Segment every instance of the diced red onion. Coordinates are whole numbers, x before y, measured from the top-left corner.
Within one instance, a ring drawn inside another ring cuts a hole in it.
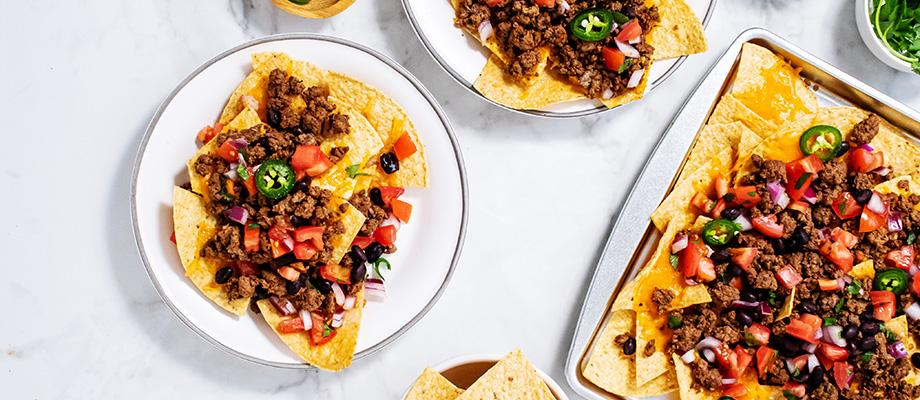
[[[823,339],[825,341],[833,344],[840,347],[846,347],[847,344],[845,339],[843,339],[841,335],[843,328],[838,325],[833,325],[822,328],[826,331],[825,332]]]
[[[827,228],[822,229],[818,231],[819,240],[822,241],[828,240],[830,237],[832,232],[831,229]]]
[[[744,232],[753,229],[753,226],[751,222],[745,215],[741,214],[733,221],[741,227],[741,231]]]
[[[721,381],[723,385],[729,385],[737,383],[737,379],[727,378],[723,378]]]
[[[872,211],[879,214],[884,214],[886,210],[885,204],[877,193],[873,193],[873,194],[869,201],[866,205],[867,208]]]
[[[305,331],[309,331],[312,327],[312,320],[311,313],[305,309],[302,309],[299,314],[300,314],[300,317],[303,321],[303,323]]]
[[[680,358],[684,363],[688,363],[688,364],[694,361],[695,359],[695,350],[689,350],[680,357]]]
[[[813,343],[805,342],[802,347],[803,350],[813,355],[817,349],[818,345],[817,343]]]
[[[494,32],[493,28],[491,24],[490,20],[486,19],[479,25],[478,29],[479,35],[481,42],[486,42],[488,38],[492,36]]]
[[[804,191],[802,199],[805,201],[814,205],[817,201],[817,197],[816,194],[810,186]]]
[[[228,210],[224,211],[225,216],[232,221],[237,222],[243,225],[247,223],[249,216],[248,210],[240,206],[236,206]]]
[[[899,211],[891,211],[888,216],[888,230],[892,232],[903,231],[903,224],[900,213]]]
[[[846,284],[846,283],[843,278],[839,278],[837,279],[838,287],[842,290],[845,288]]]
[[[714,252],[714,250],[710,247],[707,245],[706,244],[707,256],[707,257],[711,257]]]
[[[863,149],[870,152],[874,152],[874,148],[872,147],[868,144],[864,144],[864,145],[859,146],[855,149]]]
[[[839,279],[841,279],[847,284],[852,283],[853,279],[851,275],[845,274]]]
[[[767,188],[770,194],[771,199],[775,204],[779,204],[782,194],[785,194],[785,187],[778,181],[773,181],[766,184]],[[788,205],[788,199],[787,202]]]
[[[856,374],[854,373],[850,373],[847,378],[843,389],[848,389],[851,385],[854,378]]]
[[[685,234],[681,234],[676,237],[672,243],[671,249],[671,253],[677,253],[685,249],[689,242],[689,237]]]
[[[608,88],[607,90],[606,88],[602,95],[603,99],[607,100],[608,99],[612,98],[614,93],[611,89]]]
[[[722,344],[719,340],[711,336],[708,336],[698,343],[696,347],[697,350],[706,349],[710,349],[718,347]]]
[[[715,354],[713,350],[708,348],[706,348],[701,351],[702,356],[708,361],[710,362],[714,362],[715,360]]]
[[[620,51],[623,52],[626,57],[633,58],[639,58],[640,56],[639,51],[629,44],[615,39],[615,42]]]
[[[273,295],[269,298],[270,302],[278,312],[285,316],[294,315],[297,311],[293,304],[287,299],[278,297]]]
[[[761,302],[760,305],[760,311],[761,315],[766,316],[772,315],[772,310],[770,306],[765,302]]]
[[[889,354],[896,359],[898,359],[908,355],[907,350],[903,342],[897,342],[888,346]]]
[[[374,278],[371,278],[366,280],[364,287],[365,289],[365,297],[368,301],[377,302],[382,302],[386,300],[387,296],[384,285],[382,280]]]
[[[333,317],[332,322],[330,325],[334,328],[338,328],[343,325],[345,312],[344,310],[338,310],[337,312],[333,314]]]
[[[229,139],[228,141],[232,146],[238,150],[244,148],[248,147],[248,143],[245,139],[241,138],[238,138],[234,139]]]
[[[796,369],[794,363],[793,365],[792,359],[787,358],[785,361],[787,369],[790,374],[794,374]]]
[[[289,235],[288,235],[281,244],[286,251],[292,251],[294,247],[294,242],[293,238]]]
[[[562,0],[559,4],[559,11],[560,13],[564,13],[570,9],[570,7],[566,0]]]
[[[392,213],[390,213],[389,217],[385,220],[382,222],[380,226],[387,226],[392,225],[396,228],[397,232],[401,227],[404,224]]]
[[[881,176],[885,176],[891,172],[890,169],[884,166],[882,166],[878,168],[872,171],[872,172],[877,174]]]
[[[645,72],[645,68],[634,71],[631,75],[627,85],[627,88],[634,88],[638,86]]]
[[[238,178],[239,176],[237,170],[238,164],[236,163],[232,163],[229,165],[229,169],[225,174],[229,179],[234,180]]]
[[[341,286],[337,283],[334,282],[330,285],[332,286],[332,290],[335,296],[335,300],[337,305],[342,306],[345,302],[346,296]]]
[[[245,95],[241,97],[241,101],[247,106],[254,110],[258,110],[259,108],[259,103],[253,96]]]
[[[345,301],[343,305],[343,309],[348,310],[352,309],[355,306],[356,302],[356,296],[351,295],[347,295]]]
[[[635,38],[636,39],[629,40],[628,43],[633,45],[637,44],[641,42],[641,34],[640,36]]]
[[[920,305],[916,302],[915,302],[904,308],[904,311],[911,319],[916,320],[920,320]]]
[[[244,158],[242,153],[238,153],[238,157],[239,165],[242,165],[244,169],[248,167],[248,165],[245,159]]]
[[[814,338],[815,340],[819,340],[823,338],[825,333],[823,329],[817,329],[814,334]]]
[[[819,359],[813,354],[809,354],[807,361],[807,365],[808,371],[810,374],[820,363]],[[816,347],[818,345],[816,344],[811,344]]]
[[[732,302],[732,308],[756,308],[760,306],[761,302],[750,302],[738,300]]]
[[[775,201],[775,204],[779,206],[783,209],[785,209],[789,204],[790,203],[790,199],[786,193],[782,193],[777,201]]]
[[[919,267],[916,263],[911,265],[908,272],[911,277],[915,275],[919,272],[920,272],[920,265]]]

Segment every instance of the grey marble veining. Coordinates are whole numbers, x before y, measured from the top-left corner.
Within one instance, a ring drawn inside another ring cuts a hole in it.
[[[914,108],[920,110],[920,77],[891,70],[873,57],[858,38],[851,2],[835,0],[721,0],[707,32],[711,51],[691,58],[664,84],[642,101],[600,116],[574,120],[547,120],[517,115],[491,106],[457,85],[423,49],[397,0],[358,0],[348,11],[328,20],[307,20],[284,13],[266,0],[121,2],[112,0],[4,2],[0,8],[0,109],[6,121],[1,132],[5,149],[0,167],[0,207],[7,212],[0,227],[0,300],[4,305],[0,332],[0,378],[5,398],[315,398],[370,399],[397,398],[426,366],[468,352],[505,352],[517,347],[564,386],[562,368],[584,292],[613,220],[656,141],[710,65],[742,30],[754,26],[765,27]],[[244,41],[269,34],[300,31],[326,33],[374,47],[404,65],[424,83],[442,105],[458,133],[469,173],[471,209],[465,250],[458,269],[445,295],[425,318],[394,344],[340,373],[270,369],[239,360],[207,344],[184,326],[160,300],[144,271],[134,245],[128,209],[128,187],[138,142],[157,106],[180,80],[209,58]]]

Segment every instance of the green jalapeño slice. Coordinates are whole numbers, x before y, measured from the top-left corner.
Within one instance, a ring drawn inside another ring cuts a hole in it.
[[[267,197],[275,199],[281,198],[290,192],[296,181],[296,174],[293,167],[280,160],[272,159],[264,162],[259,167],[255,174],[256,184],[258,191]]]
[[[843,141],[841,133],[838,129],[832,126],[824,125],[817,125],[806,130],[802,135],[800,139],[800,148],[805,156],[813,154],[817,155],[822,162],[827,162],[833,159],[841,148]]]
[[[574,16],[570,24],[571,32],[578,38],[585,41],[599,41],[609,36],[613,29],[614,23],[614,14],[609,10],[598,8],[591,8],[582,11]]]
[[[897,295],[905,294],[908,284],[908,278],[906,272],[900,269],[893,268],[881,271],[877,274],[874,280],[874,286],[875,290],[880,290],[889,291]]]
[[[701,234],[703,242],[711,246],[725,246],[731,241],[740,230],[740,227],[735,222],[725,219],[716,219],[707,223],[703,228]]]

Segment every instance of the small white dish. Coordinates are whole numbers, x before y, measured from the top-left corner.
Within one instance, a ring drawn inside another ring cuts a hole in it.
[[[463,389],[467,388],[500,360],[504,355],[500,354],[484,353],[476,353],[459,356],[449,359],[430,368],[441,374],[455,385]],[[570,400],[560,386],[547,374],[538,367],[534,366],[537,372],[546,383],[551,391],[558,400]],[[406,398],[415,382],[413,381],[400,398]]]
[[[885,45],[875,33],[870,17],[871,16],[870,9],[874,4],[874,0],[857,0],[855,3],[855,14],[858,30],[862,39],[872,54],[884,63],[891,67],[904,72],[912,72],[910,64],[896,57]]]

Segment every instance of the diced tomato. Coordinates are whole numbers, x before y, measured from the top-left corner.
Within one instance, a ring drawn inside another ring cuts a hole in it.
[[[786,164],[786,175],[787,179],[786,190],[787,195],[793,200],[800,200],[808,188],[814,176],[823,168],[824,164],[817,155],[813,154]]]
[[[798,200],[797,201],[793,201],[786,207],[789,209],[804,213],[806,210],[810,208],[810,204],[806,202]]]
[[[208,143],[212,139],[214,138],[219,131],[214,131],[216,130],[209,125],[202,128],[197,134],[197,139],[204,144]]]
[[[714,202],[705,195],[703,193],[697,192],[691,200],[691,204],[692,204],[699,209],[705,214],[712,212],[715,206],[715,202]]]
[[[861,233],[870,232],[887,225],[887,215],[874,212],[867,207],[864,207],[860,216],[859,231]]]
[[[533,0],[536,5],[543,7],[551,7],[549,8],[555,7],[555,0]]]
[[[739,383],[734,383],[736,384],[727,385],[723,391],[724,396],[729,396],[736,399],[745,396],[749,393],[749,389],[743,384]]]
[[[833,367],[834,371],[834,379],[836,384],[840,389],[844,389],[848,388],[851,381],[851,377],[854,372],[854,367],[850,364],[846,362],[835,362]]]
[[[849,154],[849,165],[857,172],[866,173],[874,170],[880,167],[884,164],[884,158],[882,150],[871,154],[869,151],[863,148],[858,148],[850,151]]]
[[[602,53],[605,65],[607,69],[614,71],[618,71],[620,67],[625,61],[625,54],[618,49],[614,49],[604,46],[602,49]]]
[[[792,360],[791,362],[795,370],[797,370],[801,371],[805,369],[809,356],[808,354],[804,354],[793,359]]]
[[[820,290],[825,291],[833,291],[841,289],[836,279],[818,279]]]
[[[920,273],[913,275],[911,286],[915,294],[920,294]]]
[[[313,346],[317,346],[322,345],[332,340],[337,333],[337,330],[326,324],[323,318],[314,313],[310,313],[312,320],[312,326],[310,330],[310,341]]]
[[[381,198],[384,204],[390,205],[393,199],[397,199],[398,198],[405,193],[405,189],[401,187],[391,187],[383,186],[378,188],[381,193]]]
[[[270,239],[270,245],[272,252],[273,258],[277,258],[291,251],[291,250],[286,249],[283,243],[273,239]]]
[[[251,229],[245,229],[244,236],[244,245],[246,251],[258,251],[260,247],[260,228],[253,228]]]
[[[760,345],[766,345],[769,341],[771,333],[770,329],[758,323],[754,322],[751,326],[746,328],[756,343]]]
[[[323,278],[330,281],[342,284],[351,284],[350,274],[351,276],[351,269],[337,264],[327,264],[322,266],[320,271]]]
[[[238,151],[236,147],[228,140],[223,143],[219,148],[217,152],[220,156],[228,162],[233,163],[238,161]]]
[[[247,276],[254,275],[260,273],[259,268],[253,262],[241,260],[237,260],[233,266],[234,270],[241,276]]]
[[[682,271],[685,278],[692,278],[699,274],[700,265],[702,260],[708,253],[705,244],[701,243],[700,238],[691,238],[686,248],[680,252],[679,259],[679,269]]]
[[[293,268],[289,266],[285,266],[277,269],[277,274],[289,281],[293,281],[297,280],[300,276],[300,272]]]
[[[330,168],[334,165],[325,154],[321,151],[320,146],[297,146],[291,160],[292,167],[296,170],[303,170],[311,177],[315,177]]]
[[[789,382],[780,389],[783,391],[788,391],[798,398],[801,399],[805,397],[806,393],[806,387],[800,383],[794,382]]]
[[[293,242],[293,240],[288,233],[289,232],[277,223],[269,229],[268,234],[274,258],[279,257],[293,250],[293,247],[289,248],[285,243]]]
[[[775,361],[777,357],[778,352],[775,350],[767,346],[760,346],[756,352],[758,376],[763,377],[770,368]]]
[[[802,276],[791,265],[787,265],[775,273],[778,280],[786,287],[790,289],[794,287],[803,280]]]
[[[487,0],[486,3],[488,7],[493,7],[499,4],[502,0]]]
[[[717,219],[721,218],[721,212],[725,210],[727,207],[727,203],[723,200],[721,199],[717,201],[713,207],[712,211],[710,214],[713,219]]]
[[[884,322],[890,321],[893,317],[896,310],[896,301],[894,293],[887,291],[871,291],[869,292],[873,308],[873,314],[876,320],[877,319]]]
[[[849,351],[842,347],[837,346],[825,342],[821,344],[819,350],[821,355],[825,357],[830,361],[842,361],[846,360],[849,356]]]
[[[318,251],[318,248],[311,242],[299,242],[294,244],[293,252],[295,257],[300,260],[309,260],[313,258]]]
[[[777,217],[774,213],[770,215],[764,215],[754,218],[752,222],[753,227],[768,237],[777,238],[782,237],[784,228],[782,224],[777,223]]]
[[[302,242],[311,241],[313,245],[316,249],[323,249],[323,240],[324,226],[304,226],[294,230],[293,235],[295,242]]]
[[[736,276],[729,281],[729,286],[734,287],[734,288],[740,290],[738,291],[743,290],[743,283],[741,279],[741,278]]]
[[[716,360],[721,367],[730,374],[732,374],[732,371],[737,371],[737,354],[729,348],[727,344],[723,343],[719,346],[712,349],[715,354]]]
[[[373,242],[373,240],[371,237],[357,236],[353,239],[352,246],[358,246],[363,249],[365,248]]]
[[[816,331],[822,327],[823,321],[821,318],[815,315],[805,313],[800,316],[799,320],[806,324],[810,326]]]
[[[170,241],[174,243],[175,244],[177,244],[175,231],[173,231],[170,237]]]
[[[404,132],[396,141],[393,146],[393,150],[398,160],[401,161],[416,153],[417,152],[417,148],[411,137],[408,132]]]
[[[227,124],[219,123],[219,122],[214,124],[213,131],[215,135],[221,133],[226,125]]]
[[[739,266],[744,270],[747,270],[748,267],[752,262],[757,254],[757,248],[729,248],[731,255],[732,253],[731,261]]]
[[[887,267],[892,268],[896,268],[904,270],[909,270],[913,264],[914,258],[914,250],[912,245],[904,245],[898,250],[894,250],[886,254],[884,262]]]
[[[746,349],[739,344],[735,347],[734,351],[737,355],[737,371],[736,375],[739,377],[743,376],[746,369],[749,365],[753,357],[748,353]]]
[[[255,182],[255,173],[254,168],[250,167],[246,169],[249,178],[243,180],[244,185],[246,188],[249,195],[254,195],[258,192]]]
[[[288,319],[281,321],[278,325],[278,330],[282,333],[287,334],[304,331],[304,325],[303,320],[299,317]]]
[[[638,21],[634,19],[634,20],[628,22],[622,26],[619,34],[617,35],[616,40],[623,42],[627,42],[635,39],[639,37],[642,33],[642,28],[639,24]]]
[[[397,199],[393,199],[391,202],[392,212],[401,222],[408,223],[411,216],[413,206],[409,203]]]
[[[847,219],[859,216],[862,209],[856,202],[852,195],[848,192],[844,192],[833,201],[831,207],[835,214],[841,219]]]
[[[811,343],[815,343],[817,341],[814,338],[815,332],[815,328],[799,319],[790,320],[790,321],[786,329],[786,334],[790,335],[803,340],[807,341]]]
[[[838,242],[851,249],[858,243],[858,238],[853,234],[838,227],[832,230],[830,237],[832,241]]]
[[[720,173],[716,177],[713,184],[716,191],[717,197],[718,199],[722,199],[729,191],[729,185],[728,181],[724,176],[724,175]]]
[[[395,226],[391,225],[387,225],[378,228],[373,234],[373,240],[378,242],[382,245],[385,246],[395,243],[397,230]]]
[[[840,242],[824,241],[819,248],[819,251],[834,263],[844,272],[852,271],[854,258],[853,254]]]
[[[747,208],[750,208],[757,204],[761,199],[760,195],[758,194],[755,186],[744,186],[730,189],[729,191],[723,198],[731,207],[741,205]]]
[[[715,280],[716,276],[715,267],[713,262],[710,258],[706,257],[702,257],[700,261],[697,277],[700,282],[710,282]]]

